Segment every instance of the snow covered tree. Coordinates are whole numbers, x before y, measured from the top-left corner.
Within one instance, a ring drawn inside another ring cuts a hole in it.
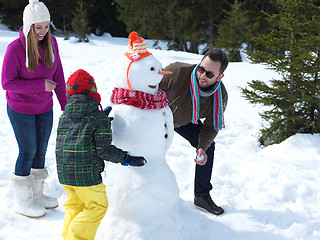
[[[266,110],[260,115],[268,123],[260,131],[260,135],[259,140],[262,145],[267,145],[281,142],[287,138],[297,133],[319,133],[320,131],[320,26],[320,8],[316,6],[312,0],[278,0],[278,14],[268,15],[266,19],[273,26],[273,30],[266,34],[260,34],[254,39],[255,43],[264,46],[265,51],[257,50],[248,53],[251,60],[256,63],[263,63],[280,74],[282,79],[273,79],[268,83],[258,80],[254,80],[247,85],[249,86],[241,90],[244,96],[250,103],[266,105]]]
[[[73,12],[74,17],[71,24],[74,31],[78,39],[78,42],[83,42],[83,41],[87,42],[90,41],[86,38],[86,34],[89,32],[87,16],[87,11],[82,0],[79,0],[77,8]]]

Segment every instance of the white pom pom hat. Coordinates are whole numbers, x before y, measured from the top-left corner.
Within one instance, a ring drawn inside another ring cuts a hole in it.
[[[48,9],[43,2],[39,2],[39,0],[29,0],[29,4],[25,7],[23,14],[23,31],[26,41],[26,66],[28,69],[28,56],[27,45],[28,47],[27,41],[27,37],[29,32],[32,25],[32,24],[41,22],[50,21],[50,14]]]

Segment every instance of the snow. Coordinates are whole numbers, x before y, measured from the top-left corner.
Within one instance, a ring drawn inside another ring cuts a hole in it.
[[[195,150],[190,147],[188,142],[176,134],[165,158],[176,180],[171,181],[173,190],[178,185],[182,211],[176,210],[180,215],[173,222],[171,217],[164,215],[154,216],[148,221],[143,222],[146,226],[153,222],[158,223],[160,227],[153,232],[152,239],[159,240],[165,236],[169,239],[197,239],[277,240],[281,239],[300,240],[320,240],[320,234],[320,148],[320,134],[297,134],[280,143],[263,148],[257,142],[258,131],[264,123],[258,114],[263,107],[251,105],[242,97],[240,87],[244,87],[252,80],[257,79],[266,81],[280,77],[273,71],[260,64],[253,64],[248,61],[240,63],[230,63],[223,79],[229,94],[229,101],[225,116],[225,127],[216,138],[216,147],[212,181],[213,187],[211,194],[215,202],[226,210],[221,217],[209,215],[195,208],[193,204],[193,191]],[[55,148],[56,128],[61,111],[57,99],[54,103],[54,125],[48,147],[46,164],[51,172],[47,182],[46,194],[57,197],[60,205],[57,209],[47,211],[45,218],[31,219],[14,213],[12,190],[10,183],[10,177],[13,171],[18,152],[16,141],[6,111],[5,90],[0,92],[0,158],[0,239],[9,240],[29,239],[52,240],[60,239],[63,223],[64,212],[63,204],[66,199],[66,194],[57,179],[55,160]],[[57,37],[66,80],[76,69],[83,68],[94,76],[97,83],[98,91],[102,97],[102,106],[108,106],[115,79],[119,77],[121,72],[116,63],[127,50],[127,38],[114,38],[108,35],[101,37],[89,36],[90,43],[79,43],[73,38],[67,41],[61,37]],[[139,234],[140,229],[132,222],[121,224],[115,219],[110,219],[108,211],[99,228],[96,236],[97,240],[107,239],[111,232],[125,240],[128,232]],[[165,66],[174,61],[198,63],[203,56],[189,53],[152,49],[152,40],[147,41],[149,51]],[[0,67],[1,69],[6,46],[18,36],[18,32],[11,32],[1,25],[0,30]],[[176,232],[168,232],[169,226],[176,225]],[[123,178],[125,178],[126,167],[119,165],[114,166],[123,169]],[[106,228],[108,221],[113,221],[113,229]],[[108,171],[103,174],[104,181],[108,181]],[[118,202],[110,202],[110,210]],[[188,229],[193,229],[192,238],[190,238]],[[114,191],[106,189],[108,196]],[[114,185],[113,190],[118,186]]]

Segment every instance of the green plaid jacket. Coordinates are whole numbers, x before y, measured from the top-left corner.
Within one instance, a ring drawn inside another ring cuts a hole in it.
[[[58,177],[61,184],[76,186],[92,186],[102,183],[102,179],[101,174],[104,170],[104,160],[122,164],[126,156],[126,152],[112,145],[112,136],[111,123],[107,116],[103,112],[98,109],[99,104],[98,101],[85,95],[77,94],[69,97],[64,111],[59,120],[56,143],[56,156]]]

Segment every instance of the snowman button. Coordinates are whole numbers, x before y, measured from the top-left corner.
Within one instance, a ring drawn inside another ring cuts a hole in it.
[[[168,138],[168,134],[164,134],[166,135],[163,137]]]
[[[166,114],[164,110],[163,114],[165,117]]]
[[[167,124],[165,123],[164,122],[164,127],[167,128]]]

